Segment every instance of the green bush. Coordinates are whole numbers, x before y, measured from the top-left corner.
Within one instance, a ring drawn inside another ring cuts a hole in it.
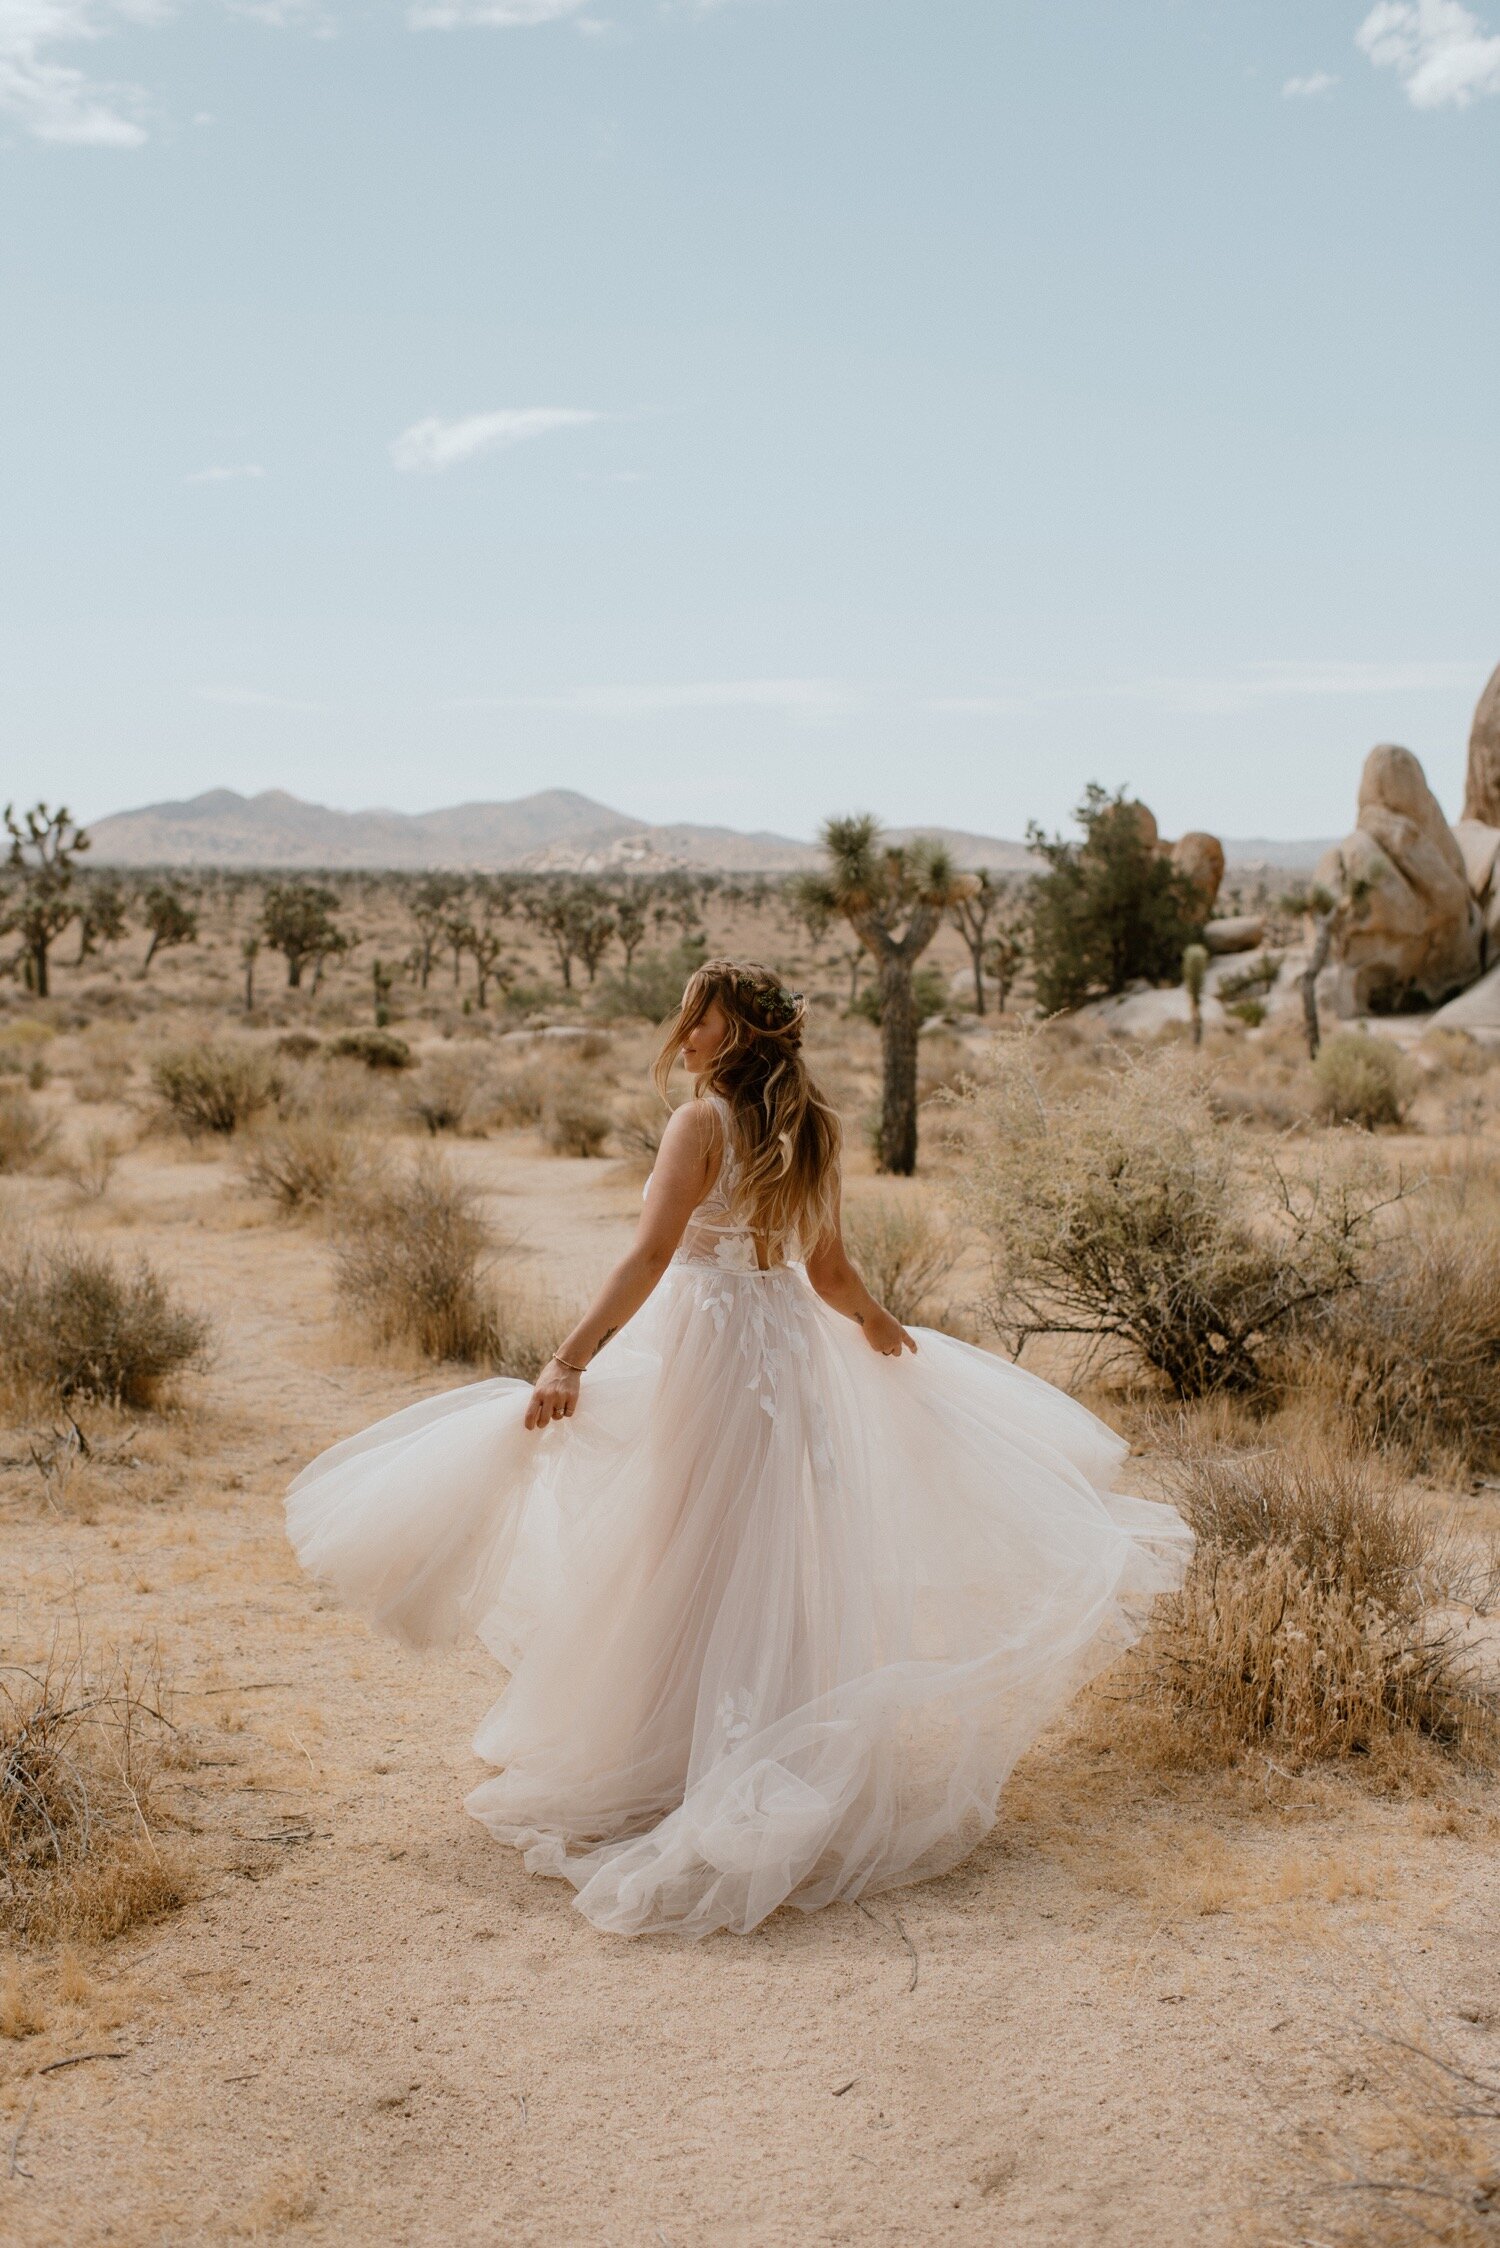
[[[1179,981],[1183,952],[1200,934],[1203,912],[1193,886],[1158,847],[1149,813],[1122,790],[1112,794],[1092,783],[1074,814],[1084,832],[1081,842],[1046,836],[1034,822],[1028,830],[1028,844],[1048,867],[1029,884],[1026,903],[1038,1007],[1044,1015],[1075,1008],[1092,997],[1121,993],[1136,979],[1163,985]]]
[[[0,1358],[15,1385],[62,1399],[88,1397],[135,1408],[153,1405],[162,1384],[179,1371],[205,1363],[213,1329],[208,1317],[180,1305],[143,1257],[131,1272],[123,1273],[105,1252],[61,1238],[44,1244],[24,1246],[0,1262]]]
[[[168,1049],[151,1062],[151,1083],[172,1120],[189,1137],[232,1134],[277,1099],[281,1082],[266,1056],[252,1048],[207,1043]]]
[[[1403,1123],[1418,1089],[1419,1079],[1414,1065],[1391,1041],[1354,1030],[1338,1033],[1323,1046],[1313,1066],[1318,1113],[1329,1122],[1353,1124],[1370,1130]]]

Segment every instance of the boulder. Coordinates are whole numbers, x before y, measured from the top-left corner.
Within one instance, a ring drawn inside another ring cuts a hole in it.
[[[1485,1043],[1500,1043],[1500,965],[1496,965],[1471,986],[1436,1012],[1426,1027],[1462,1031]]]
[[[1261,916],[1243,915],[1208,920],[1204,926],[1202,940],[1208,951],[1215,955],[1239,953],[1256,949],[1264,941],[1265,925]]]
[[[1202,831],[1190,831],[1169,847],[1170,860],[1192,885],[1205,915],[1210,914],[1222,881],[1226,864],[1223,845],[1216,836]]]
[[[1464,818],[1455,824],[1453,832],[1464,859],[1469,886],[1483,922],[1484,965],[1500,961],[1500,827]]]
[[[1496,669],[1485,687],[1475,711],[1469,745],[1463,821],[1480,823],[1493,828],[1500,827],[1500,668]]]
[[[1341,1013],[1440,1005],[1475,979],[1481,967],[1482,920],[1471,893],[1464,856],[1414,754],[1388,743],[1371,750],[1361,775],[1355,832],[1323,856],[1315,875],[1317,884],[1338,896],[1362,885],[1364,894],[1349,913],[1340,936]]]

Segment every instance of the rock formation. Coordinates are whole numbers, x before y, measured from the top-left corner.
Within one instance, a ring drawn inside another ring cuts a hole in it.
[[[1465,797],[1461,820],[1476,823],[1500,830],[1500,667],[1496,668],[1481,696],[1475,712],[1470,735]]]
[[[1205,914],[1210,914],[1224,876],[1226,860],[1223,845],[1217,837],[1202,831],[1191,831],[1167,848],[1173,865],[1191,884]]]
[[[1369,753],[1361,776],[1355,832],[1323,856],[1314,879],[1335,897],[1351,898],[1338,939],[1342,966],[1341,1011],[1351,1013],[1438,1005],[1476,980],[1482,964],[1482,919],[1472,894],[1464,856],[1414,754],[1399,746],[1379,745]]]

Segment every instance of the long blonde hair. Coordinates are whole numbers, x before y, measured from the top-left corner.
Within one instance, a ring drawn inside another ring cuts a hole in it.
[[[839,1119],[810,1078],[801,1054],[806,1001],[760,963],[718,959],[704,963],[689,977],[680,1006],[664,1026],[651,1077],[664,1099],[681,1044],[716,999],[728,1019],[728,1033],[700,1082],[699,1090],[719,1093],[729,1105],[739,1163],[734,1198],[735,1216],[766,1240],[795,1239],[807,1252],[830,1231],[835,1221],[841,1130]]]

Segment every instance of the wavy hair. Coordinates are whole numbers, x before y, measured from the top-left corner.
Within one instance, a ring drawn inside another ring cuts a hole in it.
[[[737,1217],[765,1240],[793,1239],[809,1251],[834,1225],[841,1129],[838,1117],[810,1078],[800,1050],[807,1003],[801,994],[787,991],[778,977],[760,963],[719,959],[706,962],[691,974],[679,1006],[664,1026],[651,1077],[664,1099],[682,1041],[717,999],[729,1023],[726,1038],[700,1081],[699,1091],[719,1092],[729,1105],[739,1163],[734,1204]]]

